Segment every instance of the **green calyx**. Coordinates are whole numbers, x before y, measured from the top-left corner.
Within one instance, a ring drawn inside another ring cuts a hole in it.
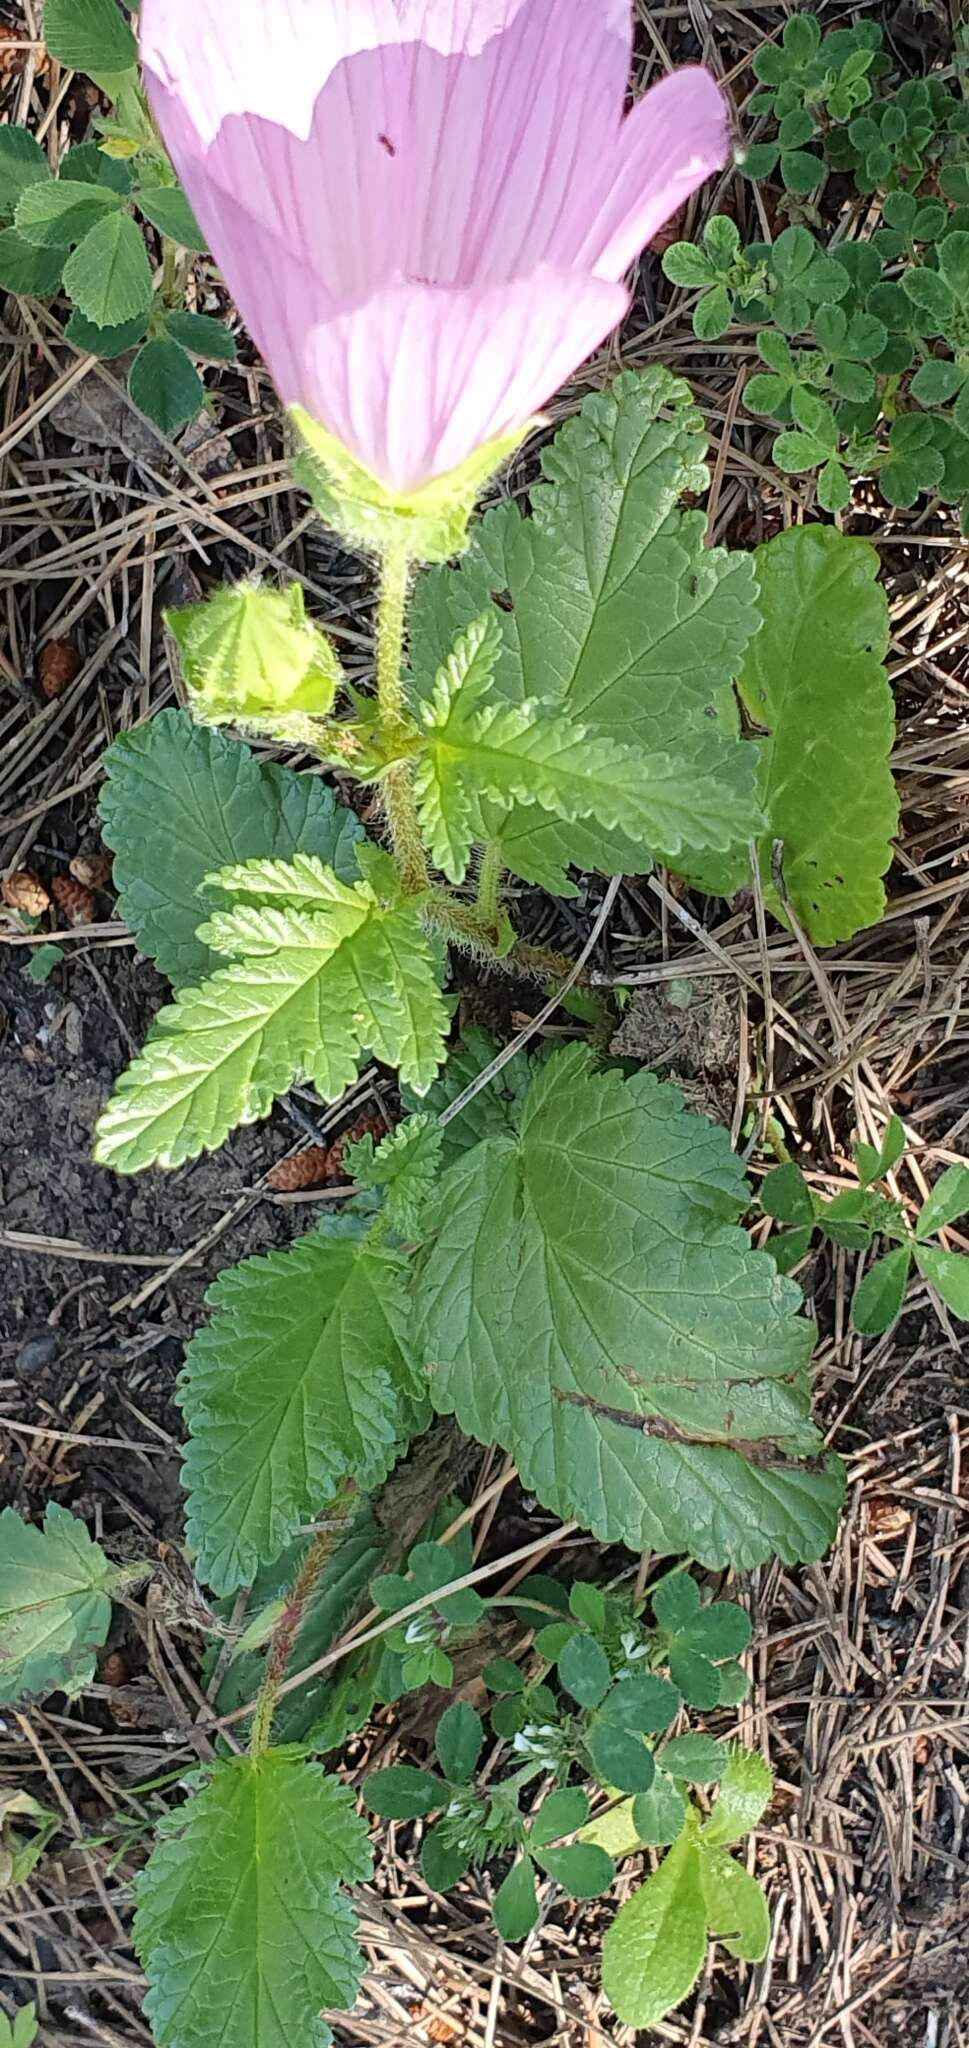
[[[378,553],[403,552],[412,562],[441,563],[465,549],[470,517],[485,486],[519,448],[535,421],[483,445],[458,467],[434,479],[412,494],[395,494],[363,468],[336,438],[298,406],[289,409],[301,442],[295,466],[297,477],[309,494],[322,518],[350,544]]]
[[[165,619],[178,645],[194,712],[201,722],[242,724],[284,733],[297,718],[325,717],[332,708],[342,677],[340,662],[328,639],[306,616],[302,589],[296,582],[279,591],[250,582],[217,590],[201,604],[168,612]]]

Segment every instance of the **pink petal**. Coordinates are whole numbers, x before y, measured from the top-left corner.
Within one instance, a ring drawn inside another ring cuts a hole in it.
[[[357,309],[321,324],[310,335],[307,349],[308,389],[300,401],[380,479],[403,494],[457,466],[479,446],[524,424],[621,319],[629,302],[624,287],[578,273],[541,267],[528,278],[478,291],[427,290],[417,286],[393,286]]]
[[[586,220],[583,239],[572,260],[589,264],[602,276],[620,278],[647,243],[706,179],[724,164],[730,155],[729,107],[711,74],[700,66],[688,66],[674,72],[652,87],[625,118],[602,192],[601,203]]]

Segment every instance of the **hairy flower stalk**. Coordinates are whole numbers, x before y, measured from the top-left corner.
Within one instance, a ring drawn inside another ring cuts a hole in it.
[[[325,1526],[318,1530],[311,1543],[293,1588],[271,1638],[264,1677],[255,1705],[250,1742],[250,1754],[254,1759],[264,1755],[270,1745],[273,1719],[289,1661],[305,1621],[308,1607],[324,1569],[351,1521],[356,1489],[351,1483],[333,1505]]]

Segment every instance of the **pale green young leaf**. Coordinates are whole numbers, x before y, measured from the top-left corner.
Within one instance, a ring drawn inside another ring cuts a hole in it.
[[[586,1048],[554,1054],[533,1081],[515,1133],[488,1135],[448,1168],[430,1216],[415,1290],[416,1347],[428,1370],[431,1400],[480,1442],[499,1442],[517,1461],[523,1482],[554,1512],[577,1519],[606,1542],[690,1555],[706,1565],[751,1568],[775,1553],[789,1559],[819,1556],[834,1534],[844,1483],[840,1462],[824,1457],[821,1437],[811,1422],[808,1372],[813,1326],[796,1314],[800,1293],[735,1225],[750,1201],[742,1170],[723,1131],[684,1112],[678,1092],[644,1071],[628,1081],[615,1072],[591,1074]]]
[[[270,1563],[349,1478],[365,1491],[382,1482],[413,1425],[420,1394],[406,1344],[407,1307],[402,1262],[390,1251],[366,1244],[363,1220],[346,1218],[341,1225],[309,1234],[289,1248],[247,1260],[222,1274],[206,1297],[215,1314],[188,1346],[178,1397],[190,1433],[182,1473],[188,1497],[187,1538],[196,1551],[199,1575],[220,1594],[252,1581],[260,1565]]]
[[[372,1136],[368,1135],[347,1148],[344,1158],[344,1169],[362,1186],[383,1190],[385,1211],[394,1230],[404,1239],[418,1236],[425,1209],[433,1193],[439,1176],[443,1134],[437,1121],[424,1113],[409,1118],[375,1147]]]
[[[699,816],[720,776],[735,797],[751,784],[731,685],[758,620],[752,559],[705,546],[705,514],[677,509],[683,490],[702,491],[707,485],[703,423],[684,383],[656,369],[622,375],[607,393],[592,396],[542,453],[546,481],[534,491],[531,519],[509,503],[485,515],[459,568],[434,571],[419,581],[413,606],[411,647],[415,691],[426,696],[455,636],[497,595],[504,648],[494,678],[494,697],[511,705],[544,699],[596,737],[696,766],[705,788],[695,804]],[[507,861],[520,874],[554,889],[570,888],[563,873],[569,862],[610,872],[636,871],[649,864],[649,848],[620,829],[551,820],[529,802],[490,814],[484,805],[488,836],[500,836]]]
[[[115,0],[46,0],[43,25],[45,42],[50,54],[65,66],[94,76],[119,74],[127,71],[137,63],[137,46],[130,26]]]
[[[121,196],[106,186],[63,178],[32,183],[23,192],[16,207],[15,222],[17,231],[34,246],[66,248],[82,239],[88,230],[107,215],[118,211],[124,205]]]
[[[436,975],[433,951],[421,922],[419,898],[380,897],[368,881],[349,888],[316,858],[298,854],[292,863],[250,862],[208,879],[235,907],[217,911],[200,930],[201,939],[229,961],[197,988],[180,990],[175,1003],[160,1012],[142,1052],[122,1077],[98,1125],[96,1158],[126,1174],[152,1164],[173,1167],[221,1144],[236,1124],[257,1121],[298,1078],[311,1080],[324,1100],[336,1100],[356,1077],[360,1057],[367,1052],[395,1067],[417,1091],[428,1086],[444,1057],[449,1018]]]
[[[291,859],[298,851],[315,855],[347,883],[359,874],[354,848],[364,835],[354,813],[338,805],[322,779],[257,762],[247,746],[221,733],[196,725],[186,713],[171,709],[118,739],[104,757],[107,779],[99,801],[105,840],[115,853],[114,880],[119,892],[118,914],[134,929],[139,945],[176,984],[200,979],[216,965],[216,956],[196,932],[214,897],[202,887],[206,876],[229,865],[262,858]]]
[[[111,1592],[147,1574],[148,1567],[114,1567],[100,1547],[89,1535],[85,1525],[57,1503],[50,1502],[42,1528],[25,1523],[12,1506],[0,1512],[0,1705],[28,1696],[42,1697],[55,1689],[73,1697],[93,1679],[97,1651],[105,1642],[111,1621]]]
[[[492,678],[501,648],[501,635],[496,613],[489,608],[461,632],[448,656],[437,671],[429,700],[422,710],[432,740],[418,761],[414,787],[423,836],[435,864],[456,884],[464,880],[473,842],[472,806],[465,783],[445,750],[433,744],[434,731],[446,726],[452,706],[460,696],[466,713],[479,707]]]
[[[343,672],[332,643],[306,615],[302,588],[296,581],[279,591],[252,581],[219,587],[201,604],[168,612],[165,619],[179,646],[185,679],[197,714],[203,722],[272,724],[274,731],[289,713],[308,713],[324,717],[331,709]]]
[[[899,807],[888,759],[895,732],[892,695],[884,665],[889,629],[887,600],[878,580],[879,557],[869,543],[822,525],[786,531],[756,550],[764,623],[749,650],[739,684],[752,718],[769,730],[762,752],[761,796],[769,824],[760,848],[765,892],[777,916],[785,913],[772,880],[774,841],[782,841],[784,885],[795,915],[816,942],[829,945],[880,919],[885,901],[883,878],[889,866]]]
[[[138,1880],[134,1943],[150,1982],[146,2006],[157,2048],[209,2048],[216,2039],[244,2048],[326,2048],[333,2035],[320,2016],[321,2008],[353,2005],[362,1969],[353,1909],[338,1887],[370,1876],[370,1860],[365,1827],[354,1810],[351,1792],[295,1750],[271,1750],[258,1759],[240,1758],[216,1764],[199,1789],[173,1818]]]
[[[943,1228],[969,1214],[969,1164],[954,1163],[945,1170],[933,1187],[920,1213],[916,1227],[916,1238],[921,1242]]]
[[[691,1831],[682,1833],[659,1868],[623,1906],[604,1937],[602,1965],[603,1988],[622,2023],[637,2028],[651,2028],[686,1996],[698,1978],[707,1950],[705,1910],[700,1871],[700,1849]]]
[[[152,295],[152,275],[141,230],[126,211],[113,211],[88,230],[70,256],[64,270],[64,285],[81,312],[98,326],[115,325],[134,318],[149,305]]]
[[[733,1750],[719,1786],[715,1805],[702,1826],[701,1837],[706,1846],[721,1848],[740,1840],[755,1827],[771,1798],[773,1790],[773,1774],[765,1759],[757,1752],[738,1748]]]
[[[767,1952],[770,1941],[770,1912],[764,1891],[755,1877],[724,1849],[712,1847],[700,1841],[700,1879],[708,1934],[711,1939],[721,1942],[732,1956],[752,1962],[762,1961]]]
[[[12,2023],[4,2012],[0,2011],[0,2048],[31,2048],[37,2037],[39,2024],[34,2003],[19,2007],[15,2013]]]

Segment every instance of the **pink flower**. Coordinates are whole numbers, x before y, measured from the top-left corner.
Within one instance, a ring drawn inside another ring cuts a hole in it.
[[[385,487],[406,494],[458,465],[482,445],[521,427],[623,317],[630,300],[622,275],[647,242],[728,153],[727,107],[711,75],[693,66],[665,78],[624,115],[631,54],[630,0],[142,0],[140,37],[150,96],[166,142],[229,285],[287,403],[303,406]]]

